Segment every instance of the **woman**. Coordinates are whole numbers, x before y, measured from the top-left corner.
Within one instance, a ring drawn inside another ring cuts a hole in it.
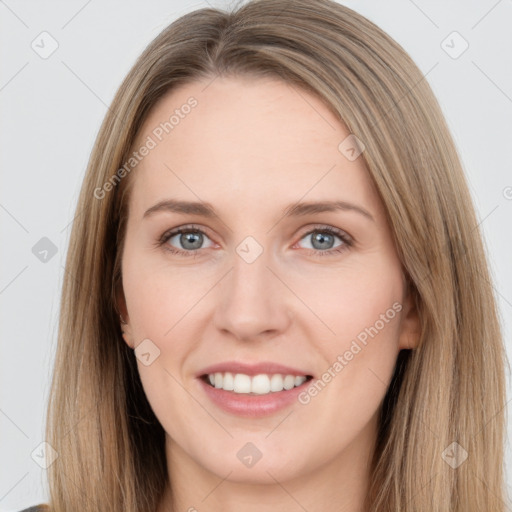
[[[50,510],[174,511],[185,510],[504,511],[503,470],[504,402],[504,349],[484,251],[460,161],[439,107],[424,77],[401,47],[367,19],[329,0],[256,0],[228,13],[212,9],[197,10],[172,23],[147,47],[122,84],[98,134],[81,192],[69,246],[62,299],[58,349],[48,414],[47,439],[59,456],[49,468]]]

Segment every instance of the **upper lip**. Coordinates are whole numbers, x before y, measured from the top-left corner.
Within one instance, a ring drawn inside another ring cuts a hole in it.
[[[311,374],[307,371],[300,369],[287,366],[277,363],[266,361],[250,364],[237,361],[227,361],[209,366],[200,371],[197,375],[197,377],[210,374],[230,372],[235,374],[238,373],[244,374],[252,376],[260,374],[267,374],[271,375],[276,374],[303,376],[310,376]]]

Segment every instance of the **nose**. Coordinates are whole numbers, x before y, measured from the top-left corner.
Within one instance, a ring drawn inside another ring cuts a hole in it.
[[[270,259],[265,251],[254,261],[249,263],[236,253],[233,256],[233,267],[227,276],[220,283],[218,300],[214,317],[215,326],[225,334],[229,333],[238,340],[247,341],[277,336],[286,331],[291,321],[291,310],[290,293],[283,284],[276,276],[276,270],[269,268]]]

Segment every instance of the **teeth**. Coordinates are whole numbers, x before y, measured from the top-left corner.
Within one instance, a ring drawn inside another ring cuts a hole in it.
[[[300,385],[306,381],[306,376],[301,376],[274,374],[270,376],[266,374],[259,374],[252,377],[245,374],[234,374],[228,372],[224,373],[220,373],[208,374],[209,383],[216,388],[239,393],[267,394],[271,392],[278,392],[284,390],[289,390]]]

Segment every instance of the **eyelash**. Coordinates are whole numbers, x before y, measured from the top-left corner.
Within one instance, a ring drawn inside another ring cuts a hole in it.
[[[303,235],[300,240],[314,233],[327,233],[337,237],[344,243],[335,248],[323,251],[314,249],[308,249],[312,255],[322,257],[336,255],[345,251],[352,247],[354,243],[351,237],[342,231],[330,226],[319,225],[315,227]],[[169,246],[166,242],[174,236],[179,234],[188,233],[199,233],[209,237],[202,229],[194,225],[187,225],[164,233],[160,238],[156,245],[173,254],[184,256],[196,256],[201,249],[186,251]]]

